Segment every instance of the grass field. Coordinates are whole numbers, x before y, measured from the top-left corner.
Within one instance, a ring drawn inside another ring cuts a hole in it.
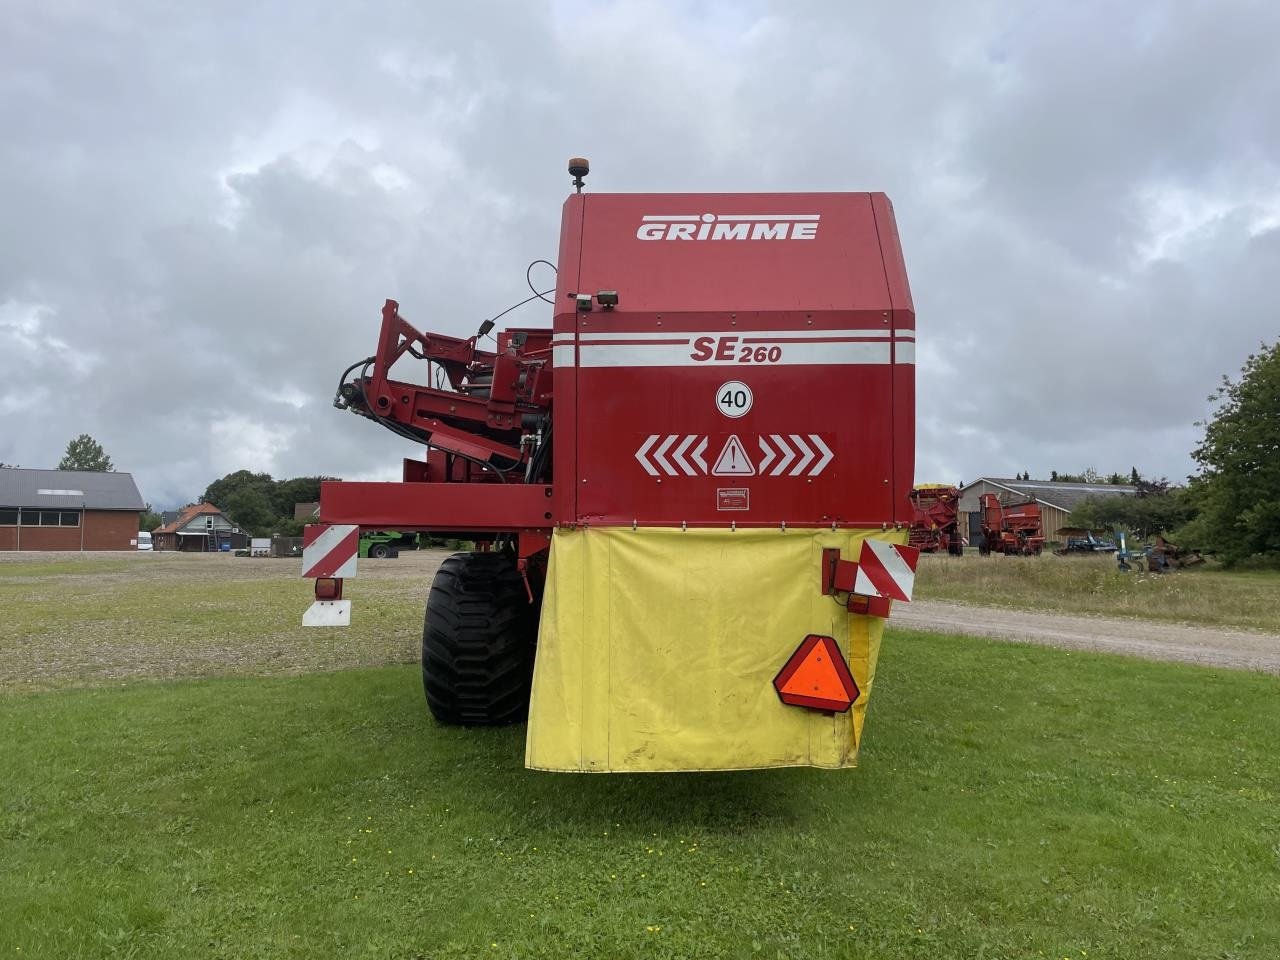
[[[442,729],[425,714],[416,666],[340,667],[408,659],[420,621],[422,585],[411,564],[384,567],[360,586],[377,614],[352,634],[345,656],[331,633],[295,629],[299,592],[290,574],[229,559],[189,565],[0,568],[0,658],[16,657],[29,630],[38,648],[67,650],[58,670],[47,670],[35,692],[6,664],[0,701],[0,957],[516,957],[1219,958],[1275,958],[1280,934],[1280,679],[890,629],[876,683],[861,768],[837,773],[796,770],[717,775],[572,776],[522,770],[523,731]],[[287,675],[164,681],[189,661],[193,671]],[[78,647],[105,651],[85,673]],[[134,619],[130,640],[110,619],[126,614]],[[177,601],[202,616],[160,612]],[[33,605],[58,602],[50,623]],[[110,658],[125,657],[129,671],[113,675]]]
[[[0,563],[0,690],[99,685],[120,680],[309,672],[412,661],[418,657],[424,603],[432,568],[443,553],[422,553],[398,561],[363,563],[355,589],[358,611],[349,630],[308,630],[301,627],[301,615],[310,601],[310,583],[299,578],[300,561],[171,554]]]
[[[915,595],[917,599],[937,599],[979,605],[1145,619],[1212,626],[1235,627],[1280,633],[1280,571],[1228,572],[1209,564],[1168,574],[1120,573],[1112,556],[1059,557],[1047,554],[1033,558],[967,555],[958,559],[936,554],[922,556]]]
[[[0,788],[0,956],[77,957],[868,957],[1273,958],[1280,939],[1280,716],[1275,679],[899,632],[891,638],[876,688],[862,768],[838,773],[782,771],[729,775],[571,776],[521,770],[522,731],[440,729],[424,715],[415,667],[397,667],[294,678],[202,681],[12,696],[0,700],[6,776]]]

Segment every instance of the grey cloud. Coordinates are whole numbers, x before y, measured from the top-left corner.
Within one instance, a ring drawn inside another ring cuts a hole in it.
[[[919,477],[932,480],[1096,465],[1184,476],[1207,392],[1280,326],[1269,298],[1280,238],[1280,68],[1274,59],[1280,16],[1265,3],[1085,5],[936,4],[906,9],[844,4],[563,3],[378,4],[324,11],[307,4],[39,4],[8,11],[0,45],[0,204],[6,223],[0,241],[0,460],[50,465],[72,435],[92,432],[156,503],[185,501],[217,475],[245,466],[289,474],[394,475],[414,447],[328,406],[338,371],[371,350],[382,299],[394,295],[415,324],[458,334],[525,295],[523,265],[555,253],[566,155],[592,157],[591,190],[885,189],[895,199],[921,326]],[[514,317],[544,323],[548,309],[536,304]]]

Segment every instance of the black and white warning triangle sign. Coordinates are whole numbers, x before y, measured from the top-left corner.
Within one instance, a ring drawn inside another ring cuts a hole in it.
[[[726,442],[716,460],[711,472],[715,476],[755,476],[755,468],[747,453],[745,446],[736,435],[731,435]]]

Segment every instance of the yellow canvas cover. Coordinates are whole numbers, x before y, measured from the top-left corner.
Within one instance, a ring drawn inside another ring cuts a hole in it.
[[[540,770],[595,772],[700,771],[799,766],[834,768],[855,766],[884,620],[850,613],[832,597],[821,593],[822,549],[839,547],[843,559],[857,560],[864,537],[905,542],[907,531],[803,529],[558,528],[554,534],[541,619],[526,747],[526,766]],[[771,681],[810,633],[834,637],[846,658],[861,695],[845,714],[828,714],[781,703]]]

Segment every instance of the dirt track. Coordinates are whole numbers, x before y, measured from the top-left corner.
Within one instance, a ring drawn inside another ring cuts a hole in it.
[[[938,601],[919,601],[895,606],[890,624],[904,628],[1043,644],[1064,648],[1129,655],[1139,657],[1280,674],[1280,635],[1238,630],[1158,623],[1151,621],[1076,616],[963,605]]]

